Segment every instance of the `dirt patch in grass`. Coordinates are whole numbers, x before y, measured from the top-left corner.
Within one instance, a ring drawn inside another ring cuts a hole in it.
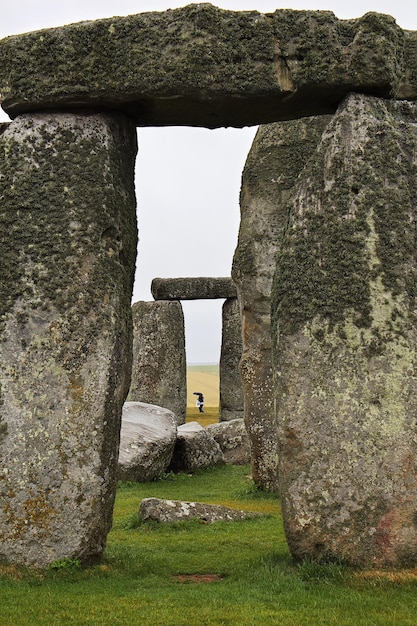
[[[181,574],[173,575],[172,577],[176,582],[183,583],[209,583],[221,581],[224,579],[220,576],[216,574],[205,573],[207,574]]]
[[[409,568],[411,569],[397,570],[368,570],[360,572],[356,572],[353,577],[357,580],[376,581],[387,581],[396,583],[413,582],[417,581],[417,568]]]
[[[16,566],[10,565],[2,565],[4,564],[0,565],[0,576],[7,576],[14,580],[21,580],[25,577],[25,573],[23,569]]]

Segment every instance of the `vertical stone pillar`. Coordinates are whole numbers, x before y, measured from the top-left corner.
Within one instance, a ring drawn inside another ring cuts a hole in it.
[[[225,300],[222,309],[222,340],[219,371],[220,375],[220,384],[219,421],[227,421],[238,418],[243,418],[243,389],[239,369],[239,365],[242,353],[242,328],[239,305],[237,298],[229,298]]]
[[[295,558],[338,559],[365,567],[408,566],[417,564],[417,425],[417,262],[416,255],[417,187],[417,104],[353,95],[346,99],[323,134],[321,142],[301,176],[290,205],[289,221],[282,244],[273,291],[276,375],[276,396],[280,441],[280,484],[285,528],[290,549]]]
[[[320,116],[260,126],[248,156],[243,173],[240,203],[241,217],[238,244],[234,255],[232,275],[237,288],[241,310],[243,331],[243,353],[241,363],[241,373],[244,396],[244,419],[251,440],[252,456],[252,473],[255,481],[258,485],[271,491],[278,491],[278,429],[275,415],[271,327],[271,290],[276,264],[276,256],[281,243],[282,232],[287,220],[287,203],[292,189],[301,171],[320,138],[322,132],[329,120],[329,116]]]
[[[133,304],[133,357],[132,378],[129,396],[130,401],[139,401],[164,407],[170,409],[176,416],[178,425],[185,422],[187,398],[185,341],[184,320],[182,306],[178,301],[154,301],[147,302],[141,301]]]
[[[0,137],[0,233],[2,256],[0,293],[0,559],[7,562],[42,567],[62,558],[93,559],[101,554],[112,522],[121,410],[129,385],[131,362],[131,300],[137,241],[134,188],[136,137],[134,125],[123,115],[25,114],[3,128]]]

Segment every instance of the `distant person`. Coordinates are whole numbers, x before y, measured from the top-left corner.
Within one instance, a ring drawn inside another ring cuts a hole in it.
[[[205,412],[203,411],[204,403],[204,397],[202,393],[200,392],[193,392],[193,395],[197,395],[198,397],[197,402],[196,400],[196,405],[199,409],[200,414],[201,413]]]

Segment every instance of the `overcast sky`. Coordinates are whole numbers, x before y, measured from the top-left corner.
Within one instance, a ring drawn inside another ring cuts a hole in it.
[[[237,239],[239,216],[238,200],[241,174],[246,156],[256,132],[256,128],[211,130],[191,128],[147,128],[138,130],[139,151],[136,169],[136,182],[139,230],[139,245],[133,301],[151,299],[150,284],[153,277],[201,276],[229,276],[233,254]],[[0,16],[0,37],[80,21],[180,7],[198,2],[168,0],[22,0],[16,2],[3,1]],[[287,0],[221,0],[211,3],[225,9],[270,12],[280,8],[319,10],[332,10],[339,19],[357,18],[370,10],[393,15],[403,29],[417,30],[417,3],[413,0]],[[185,303],[187,358],[189,363],[214,362],[219,359],[221,328],[221,302],[202,301]],[[8,120],[7,116],[1,112],[0,121]]]

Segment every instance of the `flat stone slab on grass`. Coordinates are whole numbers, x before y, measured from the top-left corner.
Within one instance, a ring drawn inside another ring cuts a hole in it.
[[[232,509],[227,507],[202,503],[154,498],[146,498],[141,501],[139,511],[142,521],[152,521],[170,523],[179,521],[200,520],[209,523],[220,521],[226,522],[235,521],[240,521],[257,517],[261,517],[259,513],[250,512]]]
[[[402,30],[391,17],[371,12],[356,20],[338,20],[332,12],[280,10],[265,15],[256,11],[238,12],[219,9],[206,3],[190,5],[179,9],[84,22],[5,38],[0,43],[0,91],[3,109],[12,117],[28,111],[84,109],[123,111],[139,126],[180,125],[214,127],[251,125],[318,114],[333,113],[344,96],[355,91],[379,96],[412,99],[417,97],[416,33]]]
[[[140,482],[149,482],[162,477],[165,473],[171,461],[175,444],[177,431],[176,418],[173,412],[164,408],[140,402],[126,402],[123,407],[119,455],[118,472],[118,480],[130,480]]]

